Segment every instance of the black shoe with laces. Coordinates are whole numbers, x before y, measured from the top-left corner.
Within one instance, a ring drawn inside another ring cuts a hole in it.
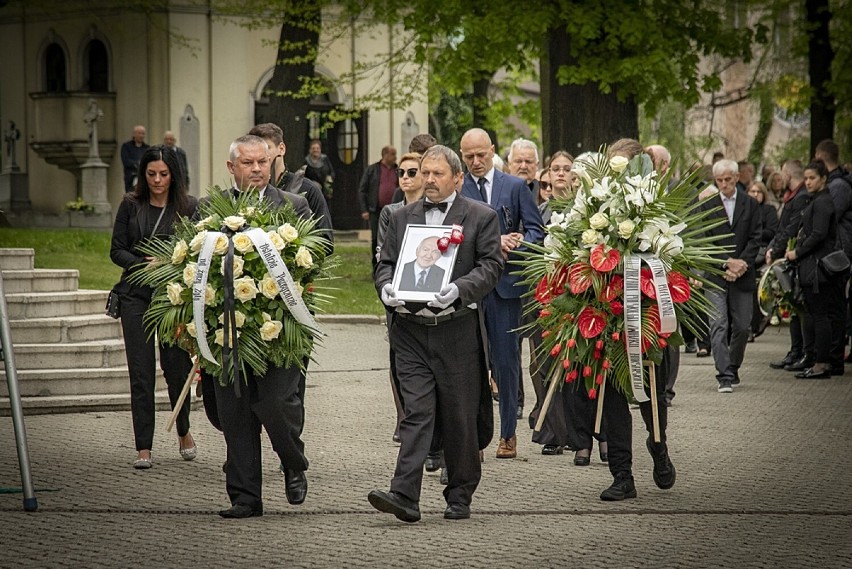
[[[676,471],[668,455],[667,447],[666,443],[653,443],[650,437],[646,440],[647,448],[653,459],[654,464],[653,473],[653,479],[656,485],[661,489],[669,489],[674,485],[676,478]]]
[[[782,360],[769,363],[769,367],[773,369],[784,369],[787,365],[791,365],[800,359],[801,359],[801,355],[797,354],[789,353]]]
[[[629,474],[619,474],[614,480],[612,485],[601,493],[600,499],[604,501],[620,501],[626,499],[637,497],[633,476]]]

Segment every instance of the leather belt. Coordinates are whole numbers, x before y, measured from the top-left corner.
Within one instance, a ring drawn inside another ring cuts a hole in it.
[[[426,326],[436,326],[440,323],[470,315],[471,315],[475,312],[471,309],[466,307],[462,307],[448,314],[430,317],[419,316],[408,313],[397,312],[394,316],[419,324]]]

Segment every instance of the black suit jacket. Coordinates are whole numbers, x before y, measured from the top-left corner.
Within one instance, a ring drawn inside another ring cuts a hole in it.
[[[786,250],[789,239],[797,236],[801,225],[801,219],[802,213],[810,202],[812,197],[807,191],[802,182],[796,191],[795,195],[784,203],[780,213],[779,225],[778,230],[769,246],[773,259],[777,259],[782,258]]]
[[[361,212],[379,213],[378,200],[379,187],[381,176],[381,161],[368,166],[359,184],[359,203]],[[395,164],[391,167],[396,168]]]
[[[736,281],[729,283],[720,275],[709,275],[709,280],[724,288],[730,287],[742,291],[753,291],[756,286],[755,260],[759,247],[762,218],[759,203],[744,192],[737,191],[732,224],[727,222],[727,214],[721,200],[721,193],[709,199],[702,204],[700,208],[712,210],[708,220],[725,219],[724,223],[710,230],[707,234],[717,237],[716,244],[728,247],[729,255],[719,255],[720,269],[728,257],[745,261],[748,265],[747,271]]]
[[[292,204],[297,215],[301,218],[306,219],[310,219],[313,214],[306,199],[304,197],[281,190],[270,184],[265,189],[263,200],[276,207],[280,207],[288,203]],[[208,202],[210,198],[204,197],[198,203],[203,204]],[[230,188],[222,192],[230,194],[233,188]]]
[[[800,283],[804,286],[813,286],[817,281],[826,282],[826,276],[824,272],[818,270],[818,261],[828,254],[840,248],[841,243],[838,238],[839,230],[834,200],[827,188],[811,196],[812,200],[802,213],[802,223],[795,247]]]
[[[302,175],[286,171],[278,182],[277,187],[281,190],[304,197],[317,220],[317,227],[323,230],[323,236],[327,239],[329,244],[326,250],[326,255],[331,255],[334,249],[333,240],[334,239],[330,212],[326,200],[323,195],[321,187],[315,182]]]
[[[415,286],[419,277],[416,273],[416,261],[409,261],[403,268],[399,286],[399,290],[430,292],[440,292],[445,274],[444,269],[436,265],[432,265],[426,276],[425,282],[423,287],[419,289]]]

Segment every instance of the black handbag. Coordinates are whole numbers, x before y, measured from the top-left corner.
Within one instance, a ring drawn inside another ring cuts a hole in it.
[[[119,295],[114,289],[110,291],[108,296],[105,308],[105,314],[115,319],[119,319],[121,314],[120,308],[121,304]]]
[[[819,261],[820,266],[828,275],[848,274],[850,269],[850,261],[846,255],[842,250],[837,250],[822,257]]]

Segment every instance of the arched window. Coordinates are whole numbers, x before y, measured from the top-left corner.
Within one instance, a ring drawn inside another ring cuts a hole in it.
[[[87,45],[84,54],[84,58],[86,85],[86,90],[90,92],[109,92],[109,62],[107,49],[103,42],[97,39],[92,39]]]
[[[47,46],[44,52],[44,65],[45,91],[51,93],[64,92],[67,90],[66,71],[66,59],[64,50],[59,44],[54,42]]]

